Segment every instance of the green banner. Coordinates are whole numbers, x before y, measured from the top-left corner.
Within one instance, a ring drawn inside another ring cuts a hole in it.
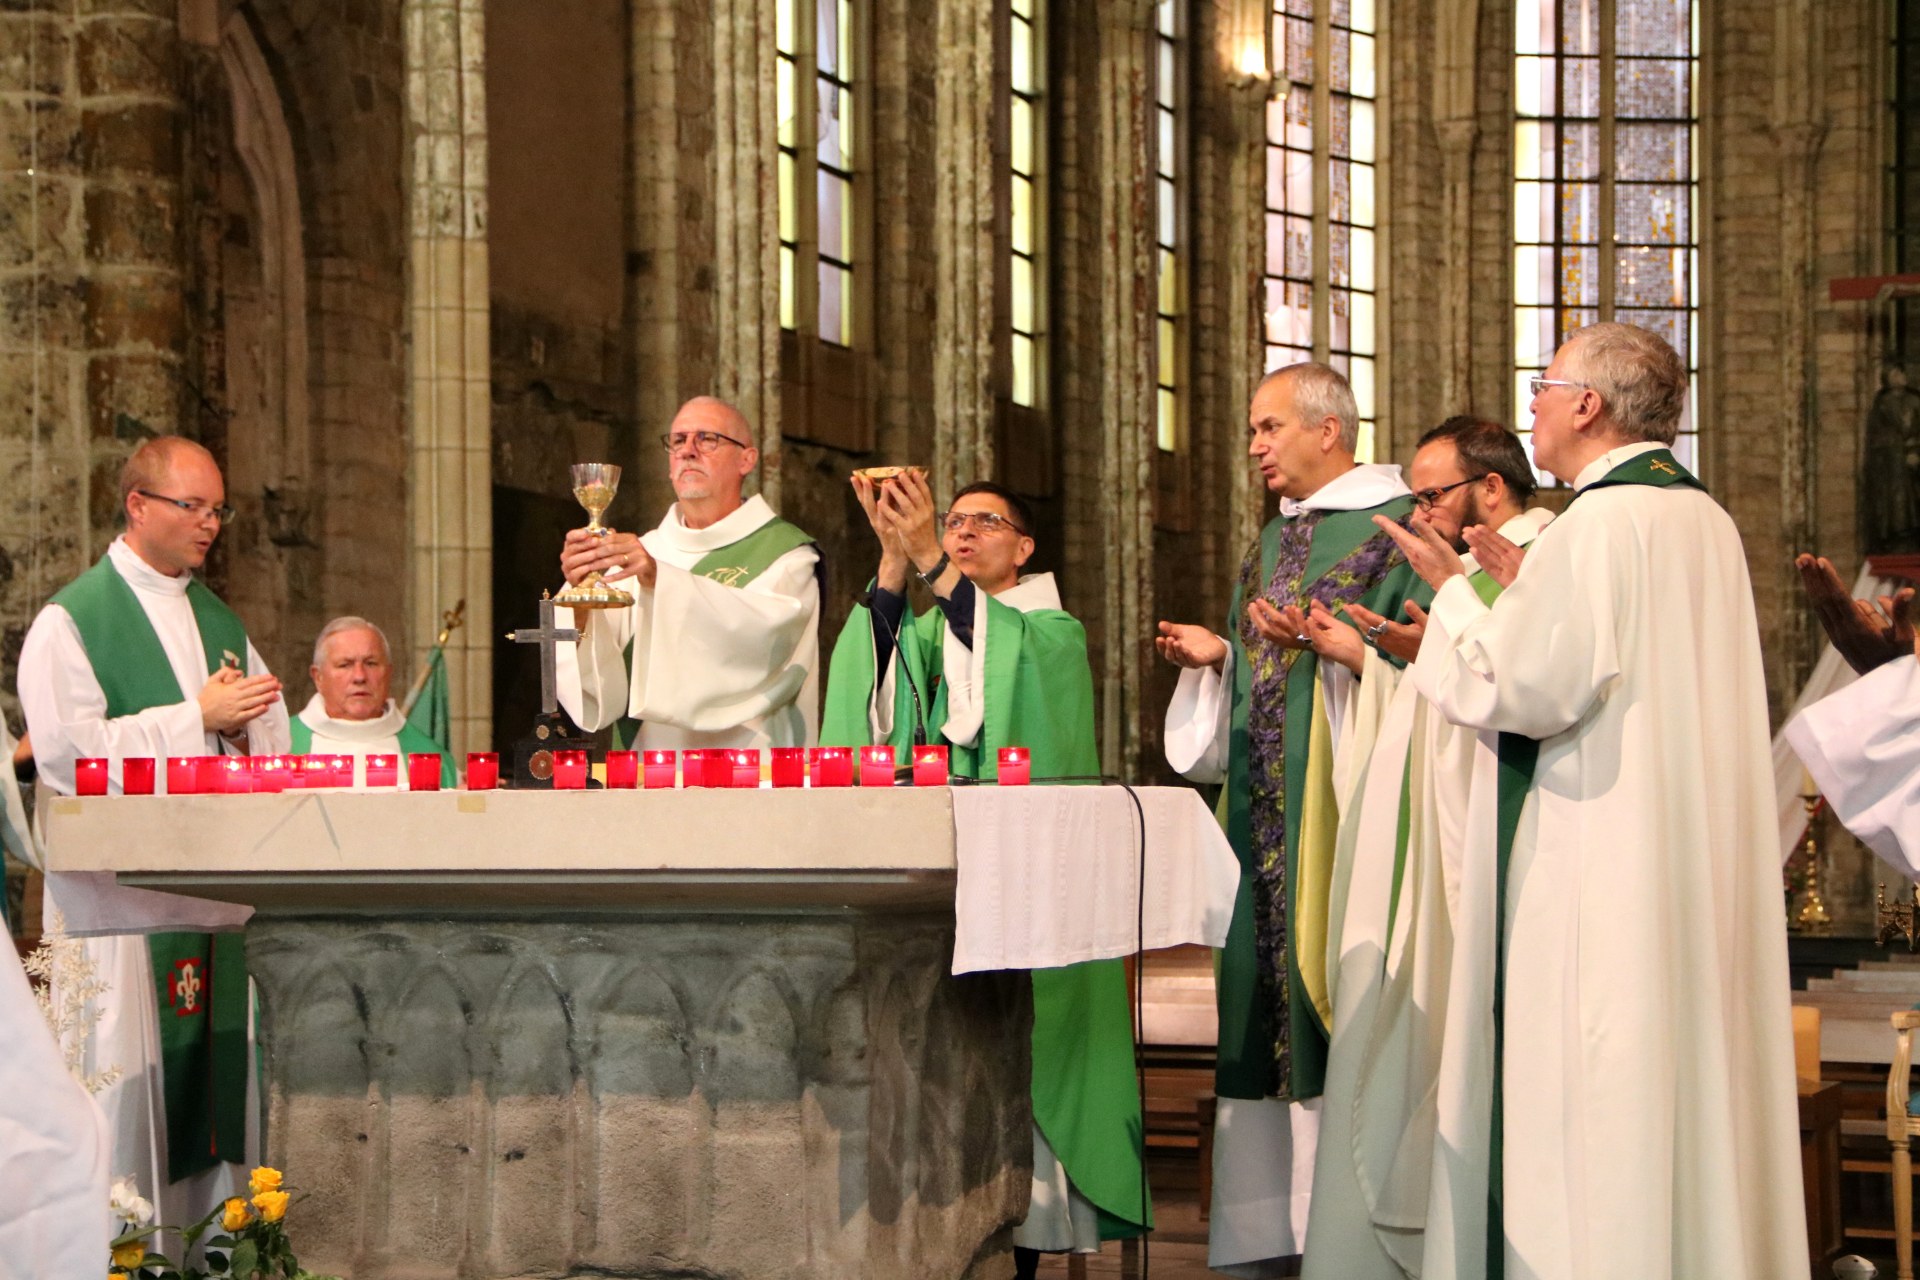
[[[178,1181],[222,1162],[246,1162],[248,986],[244,935],[239,933],[205,934],[168,932],[150,935],[149,944],[156,986],[163,1092],[167,1125],[168,1180]]]

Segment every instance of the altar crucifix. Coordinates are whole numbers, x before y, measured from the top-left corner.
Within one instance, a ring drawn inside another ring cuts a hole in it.
[[[552,786],[553,764],[552,753],[559,749],[589,749],[592,743],[558,710],[556,648],[560,642],[577,642],[581,634],[576,628],[556,626],[555,614],[556,602],[544,591],[538,604],[540,624],[535,628],[520,628],[507,633],[506,639],[518,644],[535,644],[540,647],[541,711],[530,734],[515,742],[513,782],[516,787],[544,789]]]

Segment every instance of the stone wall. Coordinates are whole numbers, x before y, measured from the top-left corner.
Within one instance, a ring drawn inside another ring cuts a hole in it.
[[[250,966],[261,988],[269,1104],[268,1159],[302,1190],[296,1237],[306,1267],[356,1277],[494,1277],[571,1274],[953,1280],[1010,1273],[1009,1228],[1024,1213],[1030,1180],[1029,985],[1023,973],[950,978],[951,921],[766,916],[746,919],[407,922],[370,930],[357,921],[257,919],[249,932]]]

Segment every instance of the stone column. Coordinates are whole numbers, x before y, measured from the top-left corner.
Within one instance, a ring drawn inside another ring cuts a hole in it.
[[[1472,160],[1478,130],[1475,121],[1479,0],[1442,0],[1436,13],[1435,67],[1432,98],[1436,133],[1442,157],[1442,271],[1438,322],[1446,344],[1441,371],[1441,404],[1452,413],[1471,401],[1471,325],[1472,267],[1471,234]]]
[[[412,163],[410,195],[410,271],[412,476],[410,485],[413,540],[409,638],[416,665],[426,659],[440,628],[442,613],[464,598],[467,624],[450,638],[447,648],[455,756],[491,743],[492,591],[489,286],[486,232],[486,112],[483,0],[408,0],[405,9],[409,140]]]
[[[1228,493],[1228,517],[1216,578],[1223,583],[1238,569],[1242,553],[1252,544],[1264,522],[1265,494],[1245,456],[1245,439],[1225,427],[1244,421],[1253,389],[1265,371],[1266,152],[1268,111],[1285,52],[1274,47],[1268,28],[1272,21],[1272,0],[1239,0],[1237,23],[1221,25],[1234,45],[1215,50],[1223,66],[1240,66],[1251,57],[1241,45],[1259,41],[1270,61],[1264,73],[1245,72],[1223,100],[1232,110],[1232,126],[1217,137],[1195,137],[1195,149],[1218,150],[1225,184],[1201,183],[1202,193],[1225,192],[1229,201],[1219,223],[1226,232],[1225,278],[1243,302],[1244,318],[1236,323],[1232,312],[1224,313],[1221,367],[1225,379],[1214,432],[1194,432],[1195,461],[1206,477],[1199,490],[1223,480]],[[1196,224],[1205,215],[1196,208]]]
[[[780,501],[782,453],[777,171],[771,155],[776,130],[774,6],[754,0],[713,0],[713,125],[715,236],[715,385],[719,396],[737,405],[753,426],[760,451],[759,491],[777,509]]]
[[[1153,611],[1152,577],[1155,395],[1153,229],[1153,173],[1149,120],[1153,101],[1152,0],[1117,0],[1100,11],[1098,96],[1101,316],[1101,365],[1104,375],[1101,397],[1101,537],[1107,552],[1103,605],[1102,769],[1126,777],[1135,776],[1140,756],[1143,693]]]
[[[997,264],[994,227],[996,56],[995,37],[999,0],[942,0],[938,8],[935,213],[936,308],[934,353],[935,419],[933,479],[949,495],[964,479],[994,475],[994,404],[992,378],[997,330],[994,291]]]

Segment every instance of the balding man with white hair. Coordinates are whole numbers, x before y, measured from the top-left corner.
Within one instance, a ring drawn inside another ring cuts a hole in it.
[[[661,439],[676,499],[657,528],[641,536],[571,530],[562,549],[561,568],[569,583],[577,584],[595,570],[636,597],[625,609],[571,611],[582,639],[558,648],[559,700],[576,724],[589,731],[613,727],[616,744],[661,749],[800,746],[818,739],[820,556],[812,537],[778,516],[759,495],[743,500],[742,485],[759,461],[749,425],[734,406],[704,395],[684,404]]]
[[[291,725],[293,752],[347,755],[355,757],[355,786],[363,788],[366,782],[364,756],[439,754],[442,787],[453,787],[457,776],[451,757],[428,735],[412,726],[390,695],[392,664],[389,644],[381,628],[360,616],[343,616],[329,621],[316,638],[310,673],[316,692]],[[398,786],[409,786],[409,769],[399,768]]]
[[[1412,676],[1422,694],[1455,725],[1500,733],[1496,811],[1469,836],[1466,860],[1491,863],[1505,918],[1496,993],[1495,1131],[1501,1142],[1487,1233],[1496,1252],[1470,1274],[1567,1278],[1628,1274],[1653,1280],[1725,1275],[1761,1280],[1800,1280],[1809,1273],[1766,687],[1747,563],[1735,523],[1670,451],[1686,404],[1688,368],[1666,341],[1641,328],[1607,322],[1576,331],[1533,385],[1535,462],[1575,489],[1573,501],[1530,547],[1510,588],[1488,605],[1471,586],[1457,554],[1431,525],[1385,528],[1436,592]]]

